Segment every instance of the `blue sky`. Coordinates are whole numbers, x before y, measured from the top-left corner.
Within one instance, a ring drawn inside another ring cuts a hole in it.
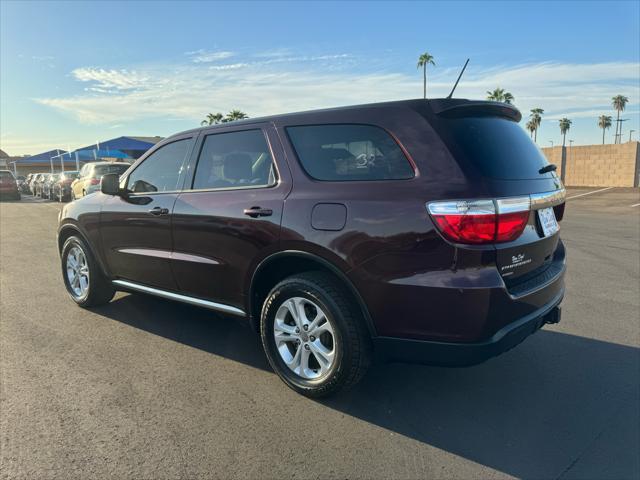
[[[240,108],[252,116],[299,110],[422,96],[421,75],[414,63],[423,50],[435,56],[437,66],[429,70],[429,97],[446,96],[465,58],[472,61],[455,95],[483,99],[486,90],[500,86],[511,92],[522,111],[541,106],[546,112],[538,138],[542,147],[561,140],[557,122],[564,115],[574,120],[569,137],[579,144],[602,142],[602,133],[597,126],[597,115],[614,114],[609,101],[617,93],[630,97],[623,131],[640,130],[640,2],[523,2],[335,3],[105,2],[0,2],[0,148],[12,155],[41,152],[50,148],[73,148],[122,135],[166,135],[198,125],[206,113]],[[613,130],[606,133],[611,142]]]

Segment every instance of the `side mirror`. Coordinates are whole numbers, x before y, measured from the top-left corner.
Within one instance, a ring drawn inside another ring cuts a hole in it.
[[[100,188],[101,186],[101,192],[108,195],[120,195],[119,180],[119,174],[106,174],[102,176],[101,183]]]

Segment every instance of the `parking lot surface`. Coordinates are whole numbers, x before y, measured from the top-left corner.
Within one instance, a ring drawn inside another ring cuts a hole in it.
[[[544,328],[513,350],[480,366],[458,369],[395,364],[375,367],[357,388],[328,400],[311,401],[286,388],[270,369],[253,334],[238,321],[192,307],[141,295],[118,294],[109,305],[89,311],[78,308],[66,295],[61,278],[55,235],[59,204],[25,198],[20,202],[2,202],[0,211],[0,478],[170,478],[549,478],[638,479],[640,475],[640,209],[639,189],[571,189],[561,233],[567,247],[569,265],[562,323]]]

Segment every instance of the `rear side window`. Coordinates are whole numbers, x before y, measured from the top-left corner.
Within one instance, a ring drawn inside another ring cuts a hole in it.
[[[193,189],[217,189],[246,187],[265,187],[275,184],[276,180],[272,157],[264,135],[261,130],[248,130],[207,135],[205,138],[198,161],[193,185]]]
[[[9,171],[0,171],[0,178],[3,179],[14,179],[13,174]]]
[[[329,125],[298,126],[286,128],[290,139],[304,169],[314,179],[326,181],[364,181],[409,179],[414,177],[414,170],[399,146],[387,132],[381,128],[369,125],[333,124]]]
[[[511,180],[547,178],[556,174],[551,173],[540,174],[539,170],[549,164],[545,157],[521,126],[511,120],[498,117],[465,117],[461,118],[442,119],[439,128],[441,135],[456,157],[473,165],[484,176],[497,179],[507,179]]]

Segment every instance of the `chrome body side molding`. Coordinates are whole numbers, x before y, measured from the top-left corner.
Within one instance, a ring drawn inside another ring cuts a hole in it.
[[[153,295],[167,299],[189,304],[233,315],[245,317],[246,315],[244,311],[238,308],[231,306],[197,298],[171,292],[123,280],[115,280],[112,282],[116,287],[121,287],[123,288]]]

